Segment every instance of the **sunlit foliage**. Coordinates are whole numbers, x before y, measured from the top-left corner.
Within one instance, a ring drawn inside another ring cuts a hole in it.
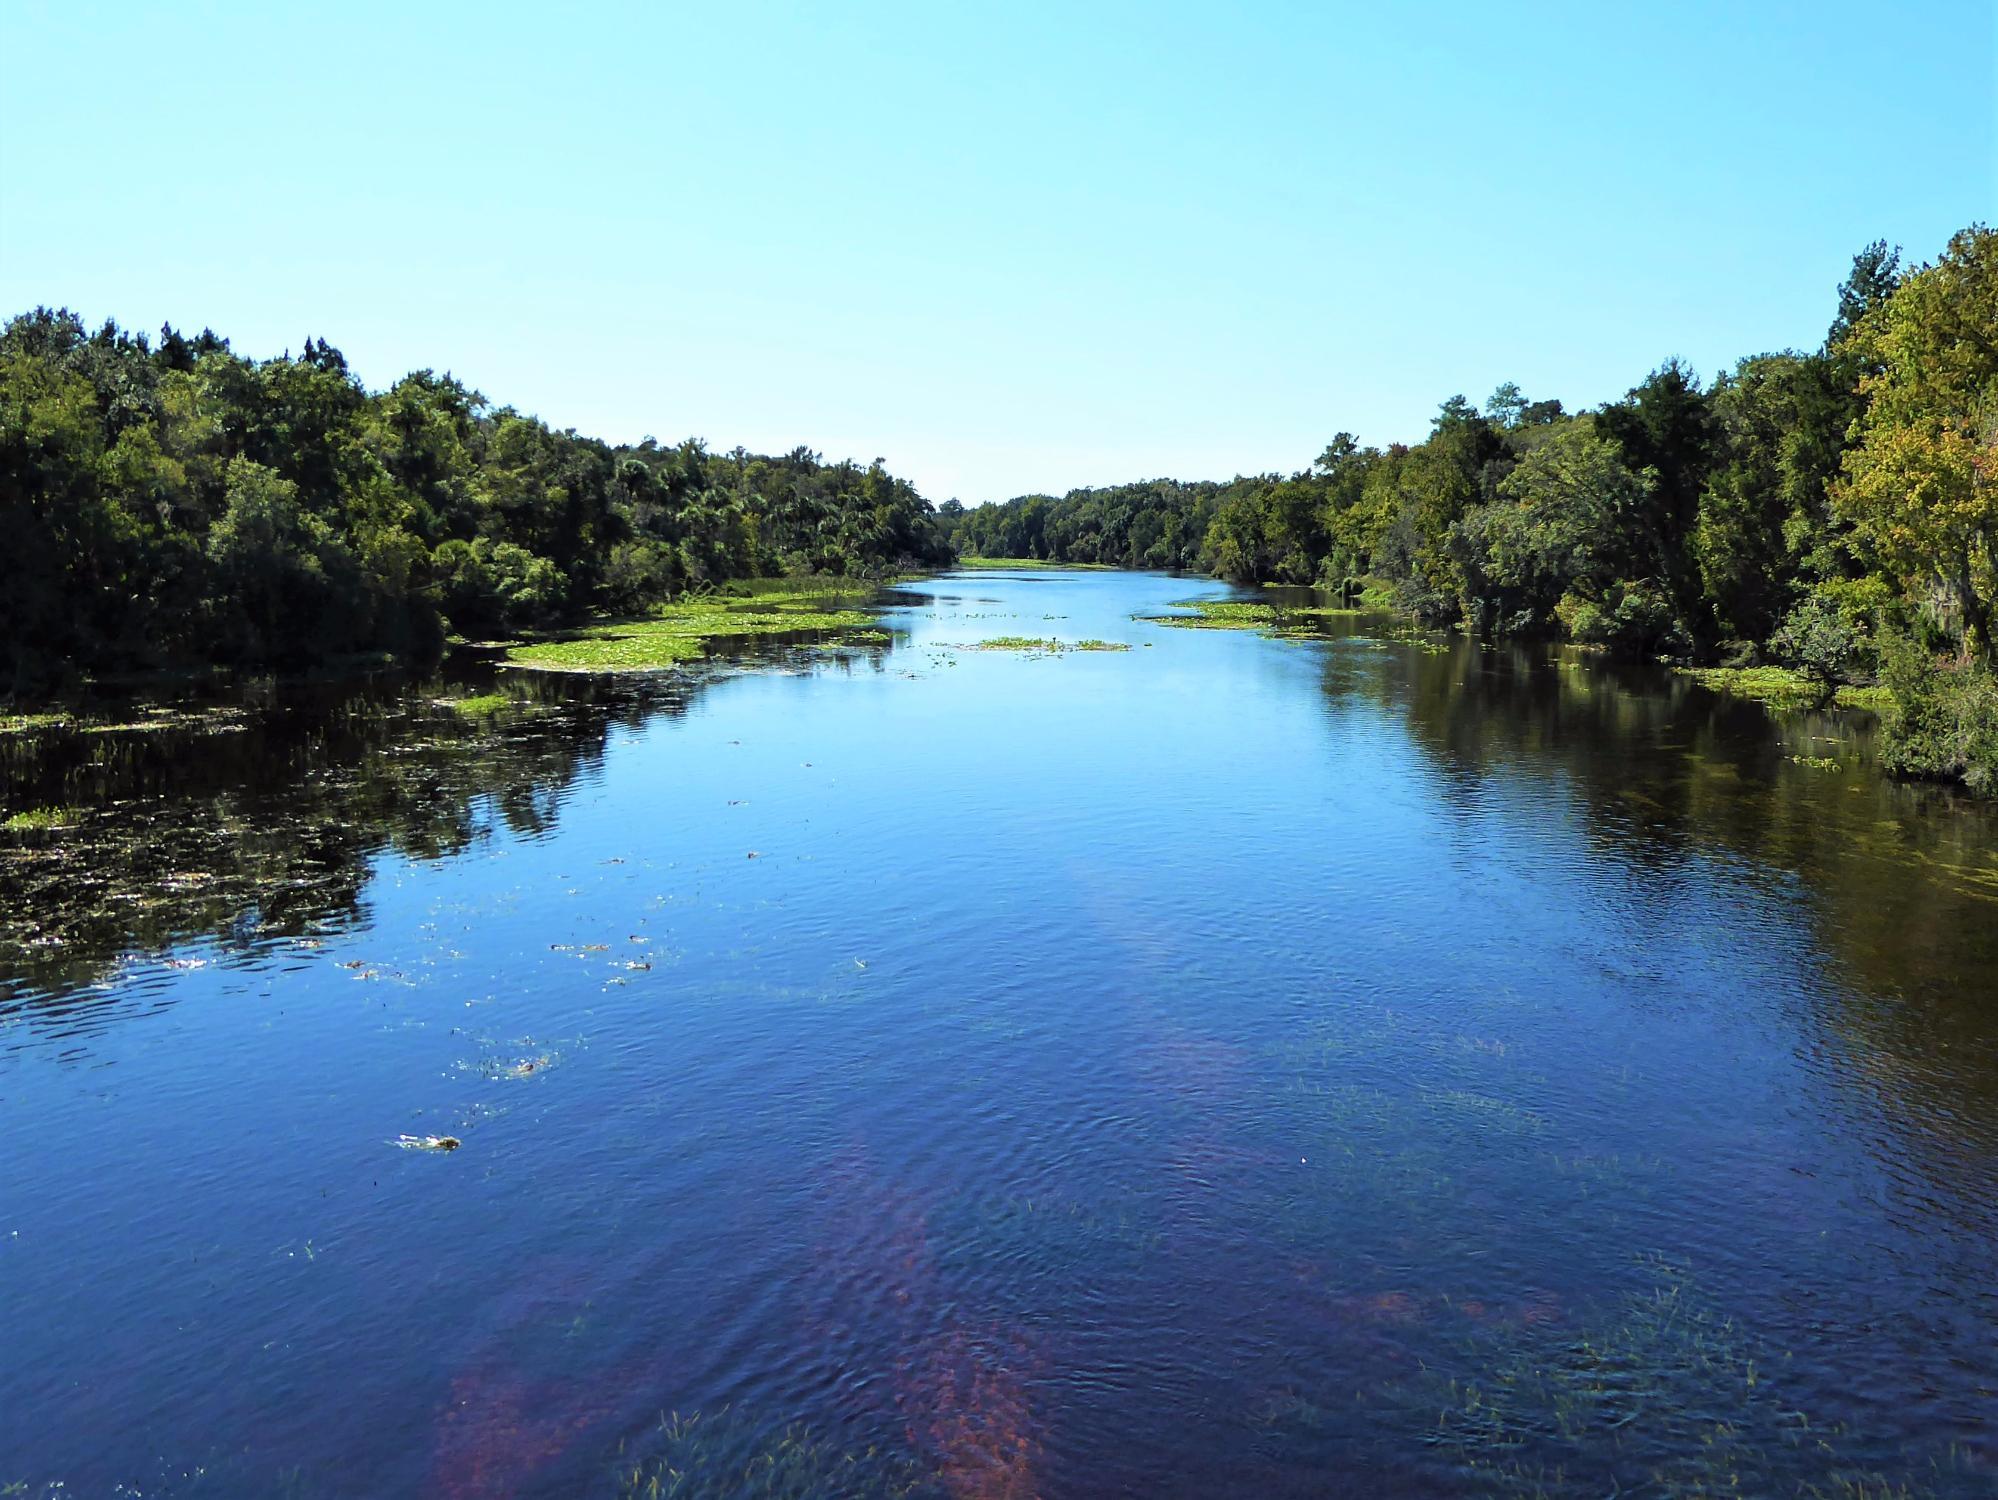
[[[31,695],[79,677],[189,665],[295,668],[364,655],[423,656],[453,633],[480,640],[546,629],[598,611],[632,611],[733,579],[789,572],[873,576],[948,560],[950,549],[930,505],[880,464],[828,463],[803,447],[781,457],[710,453],[698,442],[617,448],[493,403],[450,376],[424,370],[370,393],[331,345],[309,338],[301,354],[252,361],[209,331],[191,339],[167,327],[155,341],[108,324],[93,332],[72,312],[37,309],[0,329],[0,645],[0,694]]]

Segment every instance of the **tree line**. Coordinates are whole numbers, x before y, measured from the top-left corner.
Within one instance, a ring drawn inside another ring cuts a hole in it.
[[[953,554],[937,514],[909,483],[875,464],[829,463],[802,446],[782,456],[709,452],[703,444],[614,446],[493,403],[450,376],[421,370],[376,393],[365,389],[337,348],[309,337],[301,354],[251,360],[208,330],[191,338],[167,326],[155,340],[42,307],[0,329],[0,694],[35,695],[87,675],[217,664],[297,669],[372,652],[404,657],[434,653],[450,632],[475,639],[547,626],[594,611],[627,611],[735,578],[803,572],[873,576],[948,562]]]
[[[1885,749],[1891,766],[1906,773],[1955,777],[1998,793],[1998,356],[1998,232],[1972,225],[1933,262],[1904,269],[1899,252],[1878,241],[1857,255],[1820,348],[1749,356],[1707,383],[1679,360],[1666,361],[1620,398],[1580,413],[1503,384],[1480,408],[1458,395],[1443,403],[1424,442],[1373,447],[1341,432],[1306,470],[1208,484],[1163,480],[944,511],[953,541],[965,553],[1209,571],[1242,582],[1317,585],[1491,637],[1545,637],[1692,662],[1792,666],[1824,687],[1876,676],[1894,691]]]
[[[1896,768],[1998,786],[1998,233],[1972,225],[1933,262],[1909,268],[1882,242],[1856,256],[1821,347],[1750,356],[1710,381],[1669,360],[1617,399],[1578,413],[1505,384],[1480,406],[1452,396],[1421,443],[1368,446],[1341,432],[1306,469],[1209,482],[1159,480],[938,511],[881,464],[829,463],[804,447],[781,456],[710,452],[703,444],[617,446],[548,425],[428,370],[371,393],[324,340],[271,360],[244,358],[212,332],[147,337],[40,308],[0,328],[0,692],[27,697],[88,675],[216,663],[294,669],[363,654],[425,656],[453,633],[473,639],[542,628],[597,611],[625,612],[740,577],[807,572],[870,576],[948,563],[957,552],[1214,572],[1245,583],[1314,584],[1489,636],[1542,636],[1696,662],[1789,665],[1824,685],[1877,676],[1894,692],[1886,750]]]

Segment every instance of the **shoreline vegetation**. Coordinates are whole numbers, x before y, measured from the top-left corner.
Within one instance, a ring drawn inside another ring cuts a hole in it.
[[[936,508],[882,464],[829,463],[803,446],[781,456],[710,452],[702,442],[616,446],[547,425],[429,370],[370,393],[329,343],[308,338],[301,354],[248,360],[212,331],[147,338],[40,307],[0,329],[0,688],[18,726],[80,687],[235,673],[292,675],[436,660],[450,641],[502,642],[509,669],[581,672],[660,670],[705,655],[715,640],[860,630],[873,622],[842,597],[921,570],[1161,568],[1326,592],[1337,604],[1291,608],[1236,601],[1163,624],[1295,632],[1305,620],[1371,607],[1486,638],[1539,638],[1665,661],[1707,686],[1785,708],[1836,705],[1880,712],[1885,769],[1998,796],[1998,233],[1970,226],[1934,262],[1909,268],[1881,241],[1857,255],[1820,348],[1749,356],[1709,381],[1670,359],[1618,399],[1581,413],[1502,384],[1482,406],[1451,396],[1420,443],[1370,447],[1341,432],[1305,470],[1207,482],[1168,480]]]
[[[1682,666],[1672,669],[1714,692],[1755,700],[1779,711],[1833,707],[1883,716],[1894,704],[1891,691],[1882,684],[1837,684],[1830,687],[1797,670],[1778,666],[1705,668]]]
[[[302,352],[257,361],[234,353],[225,337],[162,328],[156,340],[106,324],[93,332],[71,311],[37,308],[0,328],[0,523],[11,544],[0,555],[0,698],[31,706],[87,684],[227,670],[291,675],[350,664],[434,662],[449,640],[555,639],[584,626],[706,607],[706,596],[742,580],[838,578],[857,588],[954,559],[937,511],[882,463],[829,462],[803,446],[782,455],[710,452],[701,441],[614,446],[494,403],[449,375],[420,370],[379,391],[366,390],[331,344],[308,338]],[[654,632],[684,640],[698,630]]]
[[[965,554],[958,557],[954,566],[964,569],[990,571],[1002,570],[1065,571],[1117,571],[1117,565],[1103,562],[1074,562],[1028,557],[990,557]]]
[[[1314,587],[1350,603],[1393,606],[1426,625],[1492,638],[1561,640],[1629,657],[1664,659],[1710,687],[1785,707],[1837,704],[1880,712],[1882,764],[1896,775],[1959,782],[1980,795],[1998,795],[1998,286],[1998,233],[1978,224],[1957,233],[1933,262],[1909,267],[1882,241],[1856,256],[1818,348],[1754,354],[1707,380],[1673,358],[1614,400],[1582,412],[1503,383],[1481,406],[1452,395],[1421,442],[1370,447],[1341,432],[1306,469],[1212,482],[1163,479],[942,510],[955,548],[976,556],[1212,573],[1241,584]]]
[[[1778,711],[1832,707],[1881,715],[1892,709],[1894,699],[1884,684],[1826,684],[1799,670],[1777,665],[1704,667],[1668,662],[1671,672],[1694,681],[1711,691],[1754,700]],[[1273,638],[1310,639],[1320,636],[1319,621],[1389,615],[1409,621],[1416,618],[1389,605],[1355,606],[1221,600],[1186,600],[1173,606],[1189,613],[1148,617],[1148,622],[1173,628],[1255,630]]]

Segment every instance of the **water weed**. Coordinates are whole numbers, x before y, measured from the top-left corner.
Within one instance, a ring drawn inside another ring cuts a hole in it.
[[[1639,1262],[1646,1283],[1579,1328],[1556,1322],[1518,1324],[1479,1344],[1457,1372],[1441,1375],[1426,1441],[1489,1495],[1548,1496],[1646,1492],[1679,1496],[1792,1495],[1918,1495],[1928,1491],[1848,1463],[1840,1450],[1846,1434],[1796,1408],[1784,1393],[1789,1356],[1767,1346],[1704,1297],[1687,1269],[1656,1256]]]
[[[74,826],[84,818],[83,810],[75,807],[55,806],[21,810],[0,821],[0,830],[17,833],[48,832]]]
[[[1066,652],[1116,652],[1130,650],[1129,644],[1093,639],[1069,642],[1053,638],[1041,638],[1017,636],[993,637],[958,649],[999,650],[1054,655]]]
[[[827,1500],[889,1500],[914,1492],[919,1478],[911,1462],[869,1447],[854,1452],[819,1437],[801,1423],[774,1431],[760,1430],[736,1418],[725,1406],[713,1414],[665,1415],[639,1445],[652,1451],[640,1459],[621,1458],[614,1474],[619,1500]]]
[[[706,656],[712,643],[723,640],[845,630],[873,626],[875,616],[855,610],[819,608],[807,594],[794,594],[783,600],[764,594],[731,601],[710,597],[663,606],[652,615],[599,624],[536,643],[510,648],[505,655],[507,665],[532,670],[609,673],[659,670]]]
[[[512,705],[516,700],[507,694],[498,692],[457,698],[436,699],[439,706],[466,718],[478,718],[489,717]]]
[[[1817,707],[1826,700],[1823,688],[1802,672],[1779,666],[1752,667],[1680,667],[1673,669],[1715,692],[1753,699],[1781,711]],[[1847,685],[1837,686],[1829,701],[1838,708],[1880,712],[1892,701],[1890,691],[1878,685]]]
[[[1345,606],[1290,605],[1232,600],[1188,600],[1172,607],[1196,612],[1191,614],[1148,617],[1147,623],[1179,628],[1254,630],[1277,636],[1308,636],[1317,634],[1321,623],[1332,618],[1356,618],[1364,612]]]

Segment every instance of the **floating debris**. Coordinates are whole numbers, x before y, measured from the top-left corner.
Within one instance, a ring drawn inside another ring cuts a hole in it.
[[[410,1135],[404,1134],[397,1137],[390,1143],[402,1149],[441,1152],[455,1151],[463,1144],[458,1137],[447,1135]]]

